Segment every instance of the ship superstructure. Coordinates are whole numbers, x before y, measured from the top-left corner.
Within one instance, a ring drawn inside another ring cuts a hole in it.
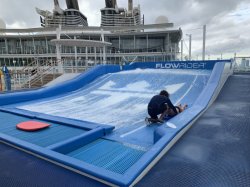
[[[105,0],[106,6],[105,8],[101,9],[101,26],[107,27],[110,26],[130,26],[141,25],[142,21],[141,19],[141,15],[140,6],[136,7],[133,6],[133,0],[128,0],[128,9],[123,8],[119,8],[116,0]]]
[[[79,10],[78,0],[65,0],[67,8],[66,11],[60,7],[58,0],[54,0],[54,7],[52,11],[36,9],[41,16],[41,21],[42,27],[38,28],[16,29],[0,29],[0,66],[5,65],[14,69],[20,69],[24,66],[34,66],[34,64],[40,64],[44,62],[60,62],[66,70],[69,67],[74,67],[73,71],[79,71],[87,69],[89,65],[104,64],[121,64],[135,62],[155,62],[177,60],[180,52],[179,43],[182,37],[182,30],[179,28],[173,29],[173,23],[150,24],[141,24],[141,17],[140,6],[134,8],[132,0],[128,0],[128,8],[118,8],[116,0],[105,0],[105,8],[101,10],[101,26],[88,26],[87,19]],[[101,43],[110,45],[98,45]]]
[[[77,0],[66,0],[67,8],[68,9],[64,10],[60,7],[58,0],[54,0],[54,7],[53,12],[51,12],[47,10],[42,10],[38,8],[36,8],[37,13],[40,15],[41,26],[44,27],[58,27],[59,25],[64,26],[88,26],[88,24],[87,17],[83,14],[80,12],[78,2]]]

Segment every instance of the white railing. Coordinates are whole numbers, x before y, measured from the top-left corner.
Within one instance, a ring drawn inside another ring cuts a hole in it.
[[[250,72],[250,57],[236,57],[235,59],[235,63],[234,72]]]
[[[52,60],[50,59],[51,60],[35,61],[34,61],[22,69],[20,70],[16,70],[12,71],[11,79],[12,89],[12,90],[16,90],[28,88],[32,88],[32,87],[35,83],[40,82],[42,86],[45,78],[48,74],[53,75],[53,79],[57,77],[60,74],[58,64],[61,63],[63,67],[63,73],[80,73],[99,64],[102,64],[102,61],[94,61],[96,62],[89,60],[83,61],[77,60],[77,61],[70,59],[65,59],[61,61]]]
[[[24,74],[27,69],[28,71],[28,73],[26,79],[21,86],[21,88],[31,88],[33,84],[37,83],[35,82],[40,82],[42,86],[43,85],[43,81],[45,76],[49,74],[51,74],[55,75],[58,71],[56,71],[58,63],[57,61],[47,60],[43,61],[40,61],[36,63],[36,66],[26,67],[22,70],[24,70],[23,72]],[[55,76],[54,77],[55,79]]]

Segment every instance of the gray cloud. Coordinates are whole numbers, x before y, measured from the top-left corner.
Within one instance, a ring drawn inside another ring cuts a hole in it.
[[[158,16],[163,16],[167,17],[169,21],[174,23],[176,28],[181,27],[184,33],[184,39],[187,41],[186,33],[192,34],[193,38],[193,54],[196,55],[201,53],[202,40],[202,26],[207,23],[207,50],[211,54],[220,54],[221,52],[230,53],[236,52],[249,53],[249,38],[248,33],[250,29],[250,14],[250,4],[249,0],[168,0],[159,0],[155,1],[149,0],[134,0],[134,5],[140,3],[142,12],[145,16],[145,23],[147,24],[154,23]],[[19,28],[40,27],[39,16],[35,11],[35,7],[42,9],[53,10],[53,0],[44,0],[40,1],[34,0],[1,0],[0,12],[0,16],[6,23],[8,28]],[[79,0],[80,10],[88,17],[89,25],[100,26],[100,9],[105,6],[105,0]],[[127,0],[117,0],[119,7],[127,7]],[[237,11],[240,7],[244,7],[244,9],[249,10],[245,15]],[[62,8],[66,7],[64,0],[58,0]]]
[[[238,1],[232,0],[194,0],[165,0],[151,1],[143,1],[142,8],[143,12],[151,12],[146,17],[148,21],[153,22],[155,18],[161,14],[165,15],[172,21],[178,25],[184,25],[189,23],[204,24],[210,23],[215,17],[222,16],[229,12],[236,9],[241,3],[248,2],[248,0],[236,0]]]
[[[6,22],[7,26],[16,25],[20,25],[23,27],[40,27],[39,18],[35,10],[35,7],[40,7],[45,9],[49,7],[53,7],[53,2],[50,0],[44,0],[40,1],[32,0],[21,0],[17,1],[13,0],[1,0],[0,13],[0,17]]]

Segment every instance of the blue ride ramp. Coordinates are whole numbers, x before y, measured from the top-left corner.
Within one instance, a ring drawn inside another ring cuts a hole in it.
[[[102,76],[81,89],[79,89],[72,93],[65,94],[62,96],[54,97],[39,101],[32,101],[28,103],[21,103],[15,106],[20,109],[43,113],[51,115],[81,120],[85,120],[91,122],[108,124],[113,126],[117,129],[128,128],[128,125],[135,126],[143,120],[147,114],[146,108],[148,103],[152,96],[158,94],[162,89],[166,89],[170,92],[172,101],[175,103],[187,103],[191,105],[199,95],[201,90],[203,90],[210,76],[211,71],[207,70],[170,70],[138,69],[136,70],[132,70],[109,74]]]
[[[95,68],[70,82],[51,88],[43,88],[39,90],[25,93],[12,93],[0,98],[3,105],[0,109],[3,113],[7,112],[13,115],[29,116],[41,120],[48,120],[70,127],[69,121],[75,123],[74,127],[88,130],[88,132],[56,142],[46,147],[41,146],[23,139],[19,141],[18,138],[0,131],[1,138],[10,143],[40,154],[45,158],[64,165],[85,175],[89,175],[111,184],[122,186],[134,185],[152,166],[173,144],[190,126],[194,120],[203,112],[216,96],[232,70],[232,61],[203,61],[199,62],[176,62],[154,63],[135,63],[124,67],[122,72],[119,66],[103,66]],[[159,127],[155,126],[147,127],[144,122],[147,104],[153,95],[157,94],[163,89],[167,89],[171,95],[171,100],[175,103],[189,103],[189,109]],[[110,148],[116,152],[109,153]]]

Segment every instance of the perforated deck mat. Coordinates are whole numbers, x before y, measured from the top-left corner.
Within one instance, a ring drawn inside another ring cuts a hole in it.
[[[78,159],[88,163],[120,174],[124,174],[128,168],[129,169],[134,163],[136,163],[145,152],[144,150],[137,149],[127,146],[124,145],[120,143],[102,139],[99,139],[95,141],[82,147],[67,154],[67,155]]]
[[[101,187],[105,186],[105,185],[78,174],[75,173],[63,168],[50,163],[46,161],[42,160],[18,150],[4,144],[0,142],[0,186],[3,187],[64,187],[69,186],[78,187],[87,186]]]
[[[197,186],[207,187],[205,186],[233,187],[250,186],[250,103],[250,74],[245,75],[234,75],[229,78],[218,98],[214,103],[207,111],[192,127],[173,147],[159,162],[136,186],[155,186],[159,187],[176,186],[180,187]]]

